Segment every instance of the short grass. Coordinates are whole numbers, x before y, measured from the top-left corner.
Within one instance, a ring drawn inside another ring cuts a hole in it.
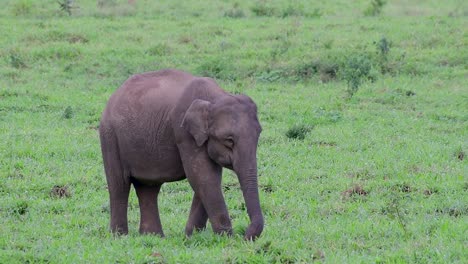
[[[466,1],[388,1],[376,12],[370,11],[372,1],[222,1],[74,0],[70,17],[56,1],[4,0],[0,12],[0,170],[0,263],[311,263],[466,263],[468,259],[468,86],[468,26]],[[138,234],[138,204],[133,192],[129,204],[130,235],[117,238],[108,233],[109,206],[97,131],[101,111],[112,92],[131,74],[169,67],[183,69],[194,73],[215,77],[223,88],[236,93],[246,93],[256,101],[263,129],[258,152],[261,198],[266,224],[263,235],[256,242],[246,242],[241,238],[248,222],[237,180],[232,173],[225,173],[223,187],[235,230],[234,237],[217,236],[209,229],[186,239],[183,232],[193,192],[185,181],[163,185],[159,206],[166,239]]]

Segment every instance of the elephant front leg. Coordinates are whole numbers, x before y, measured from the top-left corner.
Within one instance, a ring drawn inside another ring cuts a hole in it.
[[[193,232],[194,229],[198,231],[201,230],[205,229],[208,217],[208,215],[199,196],[195,193],[193,199],[192,203],[189,217],[185,230],[186,236],[191,236]]]
[[[214,232],[219,234],[223,233],[232,234],[232,227],[231,222],[222,192],[221,187],[221,172],[222,168],[208,161],[208,164],[201,168],[199,166],[200,171],[196,174],[188,173],[188,180],[196,194],[199,198],[207,214],[209,220]],[[199,212],[195,211],[194,218],[198,215]]]
[[[139,203],[140,211],[140,225],[139,232],[142,234],[157,234],[164,237],[158,209],[158,205],[157,200],[161,185],[149,186],[144,185],[139,183],[134,183],[135,188]]]
[[[221,187],[221,181],[222,167],[215,163],[210,159],[206,150],[198,149],[194,148],[194,143],[190,144],[182,144],[178,145],[181,158],[186,176],[191,186],[204,208],[214,232],[219,234],[223,233],[232,234],[232,226],[223,195]],[[195,210],[193,216],[194,221],[201,211]],[[192,213],[189,219],[189,224],[192,225],[190,221],[192,218]],[[195,199],[195,205],[199,202]]]

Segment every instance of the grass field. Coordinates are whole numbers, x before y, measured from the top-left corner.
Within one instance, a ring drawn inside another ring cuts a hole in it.
[[[388,1],[380,6],[377,1],[225,1],[75,0],[69,14],[61,9],[57,1],[3,0],[0,12],[0,253],[0,263],[312,263],[468,263],[468,40],[468,5],[466,1]],[[183,233],[193,193],[186,181],[163,185],[159,201],[161,218],[166,238],[138,235],[139,213],[137,199],[132,190],[129,208],[129,236],[115,238],[109,232],[109,205],[97,131],[101,112],[113,91],[131,74],[164,68],[178,68],[197,74],[214,77],[225,90],[249,95],[256,101],[263,130],[259,145],[258,161],[261,202],[265,215],[265,231],[256,242],[245,242],[242,238],[248,219],[237,178],[225,170],[223,189],[235,231],[234,237],[215,236],[210,228],[187,239]]]

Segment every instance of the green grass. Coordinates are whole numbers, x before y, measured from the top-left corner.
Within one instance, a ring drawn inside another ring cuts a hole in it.
[[[129,5],[126,0],[75,0],[71,16],[61,10],[57,1],[5,0],[0,11],[0,155],[0,263],[311,263],[466,263],[468,239],[468,95],[467,4],[463,1],[387,1],[374,16],[368,14],[371,1],[245,1],[151,1],[137,0],[135,5]],[[259,145],[259,180],[266,225],[263,235],[254,243],[243,241],[242,235],[249,222],[237,180],[232,173],[225,173],[222,184],[236,235],[228,237],[214,235],[210,228],[187,239],[183,233],[193,193],[186,181],[163,185],[160,197],[160,211],[166,238],[138,235],[139,210],[135,193],[131,194],[129,209],[129,235],[115,239],[108,231],[109,206],[97,131],[100,115],[109,96],[130,74],[169,67],[215,77],[224,89],[237,93],[246,93],[256,101],[263,130]],[[356,74],[350,66],[362,62],[365,57],[367,70]],[[386,42],[385,55],[381,51],[384,37]],[[356,89],[349,81],[356,80]]]

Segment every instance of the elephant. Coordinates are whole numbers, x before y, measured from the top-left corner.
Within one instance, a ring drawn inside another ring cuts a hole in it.
[[[233,95],[220,88],[213,78],[197,77],[189,73],[174,69],[166,69],[158,71],[135,74],[123,83],[110,97],[101,117],[99,131],[104,168],[110,200],[110,229],[113,234],[128,234],[127,210],[130,188],[132,184],[137,194],[140,211],[140,220],[139,233],[144,234],[155,234],[164,237],[158,209],[158,194],[163,183],[187,179],[194,192],[188,220],[185,227],[185,233],[187,237],[191,236],[194,230],[204,230],[209,219],[214,233],[232,235],[231,221],[223,195],[221,185],[222,169],[226,168],[235,172],[240,184],[250,221],[244,235],[245,240],[255,240],[262,232],[265,225],[259,198],[257,170],[257,146],[262,129],[257,116],[257,106],[251,98],[245,95]]]

